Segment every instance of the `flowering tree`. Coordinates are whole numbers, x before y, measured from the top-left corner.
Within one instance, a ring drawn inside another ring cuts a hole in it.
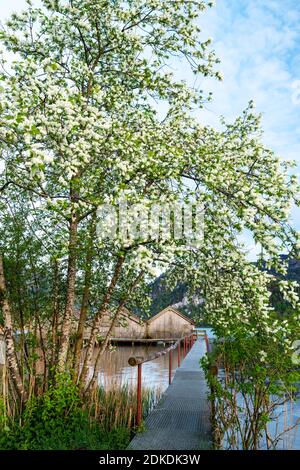
[[[86,381],[103,314],[108,310],[113,311],[111,327],[99,350],[99,358],[108,344],[112,329],[124,305],[130,302],[139,302],[144,287],[157,268],[169,268],[173,276],[184,275],[195,289],[202,289],[211,320],[216,327],[231,333],[238,327],[255,333],[255,328],[273,329],[268,304],[267,277],[248,262],[236,237],[246,228],[251,230],[256,241],[262,245],[269,264],[281,269],[277,256],[282,246],[299,247],[296,235],[288,225],[288,212],[299,190],[295,177],[289,175],[288,166],[261,144],[259,118],[252,113],[252,103],[234,123],[224,123],[222,132],[206,127],[193,118],[191,111],[200,107],[210,98],[177,79],[169,70],[174,57],[186,62],[196,75],[221,77],[215,69],[217,61],[208,41],[202,40],[196,19],[211,2],[183,0],[114,1],[102,0],[42,0],[42,8],[37,8],[28,0],[27,11],[12,16],[0,33],[2,48],[14,55],[15,60],[7,65],[4,60],[1,75],[1,120],[0,133],[2,166],[0,183],[2,211],[1,222],[3,252],[13,251],[11,238],[4,235],[8,225],[15,231],[17,220],[21,217],[20,237],[28,241],[18,258],[31,260],[32,268],[28,284],[35,282],[32,302],[28,302],[27,319],[37,319],[38,326],[42,315],[51,320],[51,331],[42,346],[46,371],[57,363],[61,371],[71,366],[74,380],[86,389],[96,380],[95,372],[91,382]],[[182,241],[141,236],[134,240],[100,240],[97,231],[97,208],[104,204],[116,204],[124,194],[129,204],[179,203],[190,199],[205,208],[204,239],[187,249]],[[10,367],[18,360],[13,347],[10,316],[4,315]],[[80,359],[83,349],[83,329],[88,316],[92,321],[91,334],[84,352],[84,363],[80,372]],[[73,311],[79,304],[80,310],[75,341],[71,341]],[[28,375],[26,379],[13,382],[21,397]],[[156,111],[156,102],[165,102],[166,110],[163,116]],[[284,283],[283,289],[296,304],[297,298]],[[12,285],[13,274],[25,275],[8,267],[7,271]],[[17,311],[15,299],[11,298],[11,312]],[[42,279],[47,279],[48,290],[42,288]],[[34,375],[35,367],[27,363],[30,373]],[[24,335],[23,349],[30,347]],[[15,325],[21,324],[15,314]]]

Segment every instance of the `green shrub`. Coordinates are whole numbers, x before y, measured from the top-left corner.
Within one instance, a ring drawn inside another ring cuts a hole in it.
[[[40,397],[28,401],[22,415],[10,422],[0,422],[0,449],[7,450],[41,450],[106,449],[110,450],[127,448],[130,438],[130,431],[124,427],[116,428],[107,433],[95,420],[91,420],[87,413],[83,408],[77,386],[73,384],[67,373],[56,377],[56,384],[50,386],[47,392]]]

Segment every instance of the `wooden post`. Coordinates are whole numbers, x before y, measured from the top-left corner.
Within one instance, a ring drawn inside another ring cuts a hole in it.
[[[138,364],[137,383],[137,410],[136,423],[138,427],[141,423],[142,419],[142,364]]]
[[[209,351],[209,342],[208,337],[206,332],[205,335],[205,339],[207,354]]]
[[[178,344],[177,355],[178,353],[178,367],[180,367],[180,363],[181,357],[180,359],[180,354],[181,350],[180,352],[181,347],[180,346],[180,341]]]
[[[171,384],[172,380],[172,350],[170,350],[169,353],[169,385]]]

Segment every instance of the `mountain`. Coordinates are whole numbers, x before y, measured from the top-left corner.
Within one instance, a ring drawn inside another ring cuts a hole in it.
[[[281,254],[280,257],[282,261],[284,261],[288,260],[288,266],[287,275],[285,276],[281,276],[277,274],[274,270],[268,270],[269,273],[276,276],[276,277],[288,280],[296,281],[300,283],[300,259],[289,258],[289,256],[285,254]]]
[[[194,319],[201,318],[201,314],[202,306],[204,301],[199,297],[195,296],[191,299],[188,298],[187,293],[188,289],[186,283],[178,283],[175,288],[171,289],[167,286],[166,277],[165,275],[161,275],[154,281],[150,287],[150,290],[152,301],[150,308],[150,313],[153,315],[159,312],[169,306],[176,308],[186,315]]]
[[[166,277],[165,275],[161,275],[154,281],[150,287],[152,302],[150,308],[152,316],[168,306],[172,306],[179,309],[186,315],[196,319],[202,317],[202,306],[204,301],[199,297],[194,296],[192,300],[188,299],[187,293],[188,289],[186,283],[179,283],[175,288],[171,289],[167,286]],[[267,271],[279,278],[296,281],[300,283],[300,260],[289,258],[288,255],[282,254],[279,257],[284,261],[288,260],[288,269],[286,277],[280,276],[273,270]],[[285,314],[289,311],[289,307],[282,297],[275,283],[271,288],[271,302],[279,313]]]
[[[271,304],[280,315],[285,316],[289,315],[289,313],[292,313],[293,309],[289,303],[285,301],[282,294],[279,289],[278,284],[275,280],[270,287],[271,295],[270,300]],[[282,254],[280,257],[283,261],[287,261],[288,266],[287,273],[285,276],[277,274],[274,270],[266,270],[271,274],[275,276],[279,279],[283,279],[288,280],[295,281],[299,283],[299,292],[300,290],[300,260],[291,258],[287,255]]]

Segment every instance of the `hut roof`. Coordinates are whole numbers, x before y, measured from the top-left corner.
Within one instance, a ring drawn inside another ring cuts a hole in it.
[[[120,316],[125,317],[135,322],[140,324],[142,320],[140,320],[142,319],[130,311],[125,307],[123,307],[121,311]],[[80,310],[74,310],[73,313],[72,320],[73,322],[77,322],[79,320],[80,314]],[[107,309],[104,314],[110,316],[111,314],[109,310]],[[91,324],[93,320],[94,319],[90,319],[85,323],[90,324]]]
[[[135,322],[140,324],[141,322],[141,318],[136,315],[127,309],[128,308],[123,307],[122,310],[121,314],[126,317],[127,317],[131,320]]]
[[[168,311],[172,311],[175,314],[181,317],[188,322],[193,325],[195,324],[193,320],[176,309],[171,306],[170,306],[168,307],[167,307],[158,313],[148,320],[149,323],[153,322],[155,320]]]

